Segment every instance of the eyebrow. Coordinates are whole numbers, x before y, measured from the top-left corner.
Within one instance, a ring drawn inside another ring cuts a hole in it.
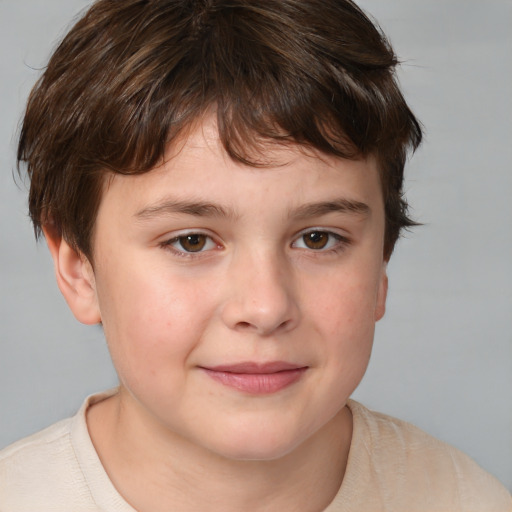
[[[368,216],[371,212],[370,206],[362,202],[344,198],[340,198],[335,200],[306,204],[301,206],[292,212],[291,216],[300,219],[325,215],[331,213],[343,213],[356,214],[364,216]]]
[[[197,201],[185,201],[165,200],[160,203],[146,207],[136,213],[135,217],[143,220],[175,214],[183,214],[201,217],[235,217],[234,211],[212,203]]]
[[[136,213],[135,217],[142,220],[148,220],[159,217],[163,217],[174,214],[184,214],[199,217],[214,217],[237,218],[238,216],[233,209],[207,202],[197,201],[185,201],[165,200],[160,203],[145,207]],[[341,213],[356,214],[365,216],[369,215],[371,211],[369,206],[363,202],[342,198],[329,201],[316,202],[303,205],[291,211],[289,217],[299,219],[321,216],[331,213]]]

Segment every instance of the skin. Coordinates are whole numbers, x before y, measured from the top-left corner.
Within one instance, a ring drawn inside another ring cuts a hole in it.
[[[384,209],[377,167],[373,159],[350,161],[319,155],[296,146],[267,148],[268,167],[255,169],[230,160],[221,147],[214,122],[208,119],[188,136],[180,147],[169,151],[163,164],[146,174],[135,176],[115,175],[106,185],[95,224],[93,264],[76,252],[49,227],[44,230],[55,262],[58,283],[75,316],[85,324],[102,322],[112,358],[120,380],[120,393],[90,408],[87,420],[91,437],[107,473],[122,496],[139,512],[168,510],[170,505],[181,511],[281,510],[322,511],[337,493],[346,467],[353,423],[346,402],[364,375],[370,356],[376,322],[384,315],[387,288],[386,263],[383,257]],[[244,362],[264,363],[285,361],[303,369],[297,381],[275,392],[249,393],[214,380],[204,369]],[[199,252],[187,252],[187,235],[203,235],[193,249],[206,242]],[[320,243],[312,248],[309,239]]]

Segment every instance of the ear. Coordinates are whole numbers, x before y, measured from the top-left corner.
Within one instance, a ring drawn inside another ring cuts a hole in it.
[[[53,226],[47,224],[43,230],[49,249],[53,259],[56,277],[59,288],[75,317],[82,323],[91,325],[100,323],[101,319],[96,292],[94,274],[91,264],[84,255],[76,251],[67,243]]]
[[[387,261],[383,261],[382,268],[377,293],[376,305],[375,310],[375,321],[378,321],[384,316],[386,308],[386,301],[388,288],[387,265]]]

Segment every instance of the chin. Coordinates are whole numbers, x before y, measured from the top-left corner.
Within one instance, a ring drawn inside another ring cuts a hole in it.
[[[210,444],[210,449],[226,459],[242,461],[269,461],[279,459],[284,457],[290,453],[305,440],[302,437],[298,439],[294,437],[291,429],[284,429],[278,432],[275,427],[271,429],[256,429],[252,427],[249,432],[247,429],[238,429],[235,433],[231,432],[222,439],[214,441]]]

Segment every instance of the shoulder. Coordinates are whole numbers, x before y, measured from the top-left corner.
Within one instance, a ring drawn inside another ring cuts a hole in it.
[[[356,402],[350,400],[349,407],[354,417],[354,430],[347,472],[348,486],[353,475],[360,474],[362,467],[367,469],[367,474],[357,480],[372,489],[372,494],[379,493],[376,499],[388,504],[392,504],[393,510],[402,510],[401,503],[407,503],[405,510],[426,510],[447,511],[451,510],[497,512],[512,511],[512,500],[508,492],[497,479],[485,471],[469,457],[455,448],[434,438],[412,424],[400,420],[368,409]]]
[[[101,477],[108,479],[101,469],[101,465],[88,435],[85,416],[87,408],[92,402],[103,399],[108,393],[90,396],[75,416],[61,421],[33,435],[19,441],[0,451],[0,510],[7,512],[70,512],[91,512],[101,510],[91,490],[91,479],[103,491],[105,486],[101,486]],[[103,497],[105,492],[98,492]]]
[[[44,510],[45,504],[52,504],[55,510],[60,510],[55,502],[59,500],[64,489],[69,488],[69,479],[75,479],[79,470],[70,437],[71,418],[57,423],[38,433],[16,442],[0,452],[0,510],[13,511]]]
[[[71,419],[65,419],[37,433],[20,440],[12,444],[0,451],[0,476],[12,478],[20,470],[48,461],[47,456],[52,453],[57,449],[68,445]],[[22,469],[20,466],[26,466]]]

